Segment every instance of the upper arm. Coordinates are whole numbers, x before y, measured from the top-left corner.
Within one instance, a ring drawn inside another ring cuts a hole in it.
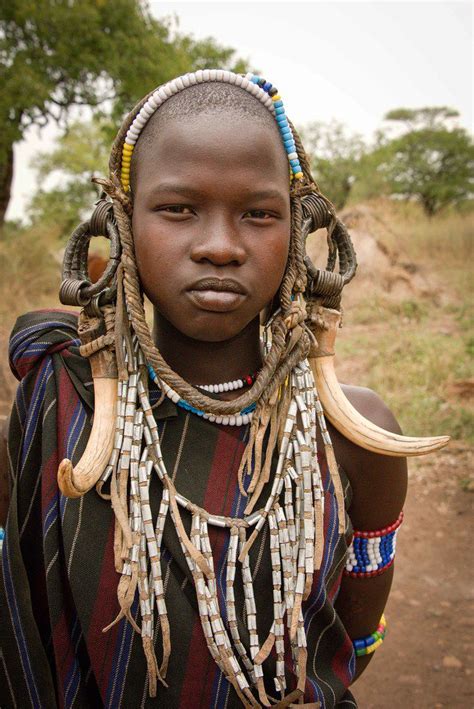
[[[374,530],[381,529],[397,519],[404,504],[407,488],[407,467],[406,458],[387,456],[368,451],[344,439],[341,446],[341,455],[339,461],[350,479],[353,494],[350,515],[354,528],[361,530]],[[400,427],[394,415],[379,396],[369,389],[351,386],[344,386],[344,392],[351,404],[365,417],[380,427],[392,432],[401,433]],[[344,438],[336,432],[336,438]]]

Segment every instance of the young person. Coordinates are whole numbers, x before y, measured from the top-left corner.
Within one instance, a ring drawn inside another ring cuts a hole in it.
[[[339,388],[332,378],[331,357],[342,288],[356,268],[348,235],[313,181],[305,155],[275,87],[262,78],[208,70],[177,78],[145,97],[124,122],[112,150],[110,179],[100,181],[107,195],[90,220],[76,230],[66,251],[61,300],[82,306],[81,314],[60,310],[27,314],[19,319],[11,336],[11,367],[21,381],[10,425],[9,447],[13,487],[3,552],[2,605],[2,706],[143,706],[184,707],[289,706],[356,707],[349,687],[383,639],[386,623],[381,619],[392,580],[395,539],[406,489],[406,456],[444,445],[446,439],[404,439],[391,412],[373,392],[355,387]],[[91,285],[85,269],[90,235],[107,233],[111,241],[110,263],[99,284]],[[328,270],[316,270],[304,255],[304,238],[319,225],[328,227],[331,245]],[[148,329],[143,304],[143,292],[153,304],[153,334]],[[337,253],[340,273],[333,271]]]

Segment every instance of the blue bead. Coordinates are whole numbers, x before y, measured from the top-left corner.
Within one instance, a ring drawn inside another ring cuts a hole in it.
[[[291,166],[298,167],[299,169],[300,165],[299,160],[297,159],[293,159],[289,161]]]
[[[267,92],[272,88],[272,84],[268,82],[266,82],[263,86],[262,88]]]
[[[285,110],[284,107],[279,107],[275,109],[275,115],[281,115],[285,114]]]
[[[365,646],[364,641],[362,640],[357,639],[353,641],[354,648],[357,650],[363,650]]]
[[[251,83],[252,82],[256,84],[258,83],[259,77],[255,75],[253,75],[251,79]]]
[[[277,117],[277,123],[281,131],[282,130],[288,128],[289,128],[289,124],[286,118],[287,117]]]
[[[273,103],[275,109],[283,106],[283,101],[280,99]]]

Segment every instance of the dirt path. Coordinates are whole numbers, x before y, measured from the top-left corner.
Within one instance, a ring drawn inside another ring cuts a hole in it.
[[[410,466],[410,484],[403,525],[399,537],[394,585],[387,609],[388,631],[384,646],[379,649],[366,672],[353,687],[361,709],[471,709],[474,705],[474,669],[473,656],[474,602],[472,526],[474,501],[473,450],[464,444],[455,441],[447,449],[427,458],[411,461]]]

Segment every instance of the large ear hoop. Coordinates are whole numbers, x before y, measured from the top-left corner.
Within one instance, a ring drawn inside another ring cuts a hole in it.
[[[79,497],[94,486],[107,465],[113,450],[114,439],[118,373],[114,350],[115,308],[113,304],[117,296],[117,270],[120,260],[120,242],[118,230],[114,219],[112,202],[101,198],[97,203],[91,218],[78,226],[71,236],[66,248],[63,261],[62,280],[59,297],[63,304],[81,306],[78,331],[82,344],[80,351],[83,356],[89,357],[94,385],[94,416],[92,428],[85,450],[78,463],[73,467],[72,462],[66,458],[61,462],[58,471],[58,484],[63,494],[69,497]],[[110,240],[110,253],[107,267],[97,283],[92,284],[88,271],[88,252],[91,239],[96,236],[104,236]]]
[[[317,269],[306,254],[305,259],[308,275],[306,295],[308,317],[307,324],[315,336],[316,344],[311,349],[309,358],[315,379],[317,391],[325,414],[337,430],[350,440],[365,449],[383,455],[404,457],[423,455],[443,447],[449,442],[449,436],[423,438],[402,436],[382,429],[361,415],[349,402],[338,383],[334,368],[335,340],[341,320],[341,299],[343,287],[354,277],[357,266],[356,254],[349,234],[345,226],[335,215],[329,202],[321,195],[314,193],[302,198],[304,220],[302,230],[302,238],[305,243],[308,234],[325,227],[328,231],[329,254],[326,269]],[[338,273],[334,270],[337,262],[339,267]]]

